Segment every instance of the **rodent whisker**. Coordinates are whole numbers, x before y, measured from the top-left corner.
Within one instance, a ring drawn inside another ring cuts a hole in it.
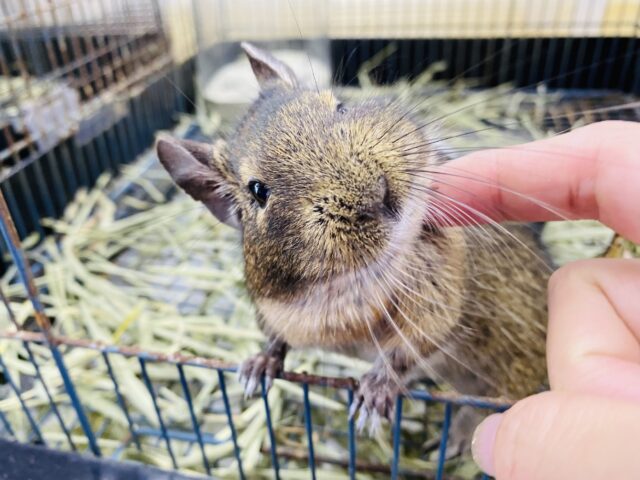
[[[494,228],[498,229],[499,225],[495,222],[490,224],[483,224],[479,222],[472,216],[456,205],[443,202],[442,199],[435,198],[431,198],[430,203],[436,207],[439,212],[447,217],[447,224],[452,227],[458,227],[462,224],[472,225],[471,229],[466,227],[465,231],[475,242],[474,248],[478,248],[482,246],[489,249],[497,257],[501,257],[514,268],[519,267],[513,263],[517,257],[511,246],[503,239],[502,235],[491,235],[487,228]],[[472,263],[475,261],[472,255],[468,260]]]
[[[464,77],[467,73],[489,61],[506,49],[510,48],[510,44],[507,44],[492,54],[483,59],[482,61],[478,62],[446,82],[446,86],[451,86]],[[384,132],[376,145],[389,133],[396,124],[415,112],[423,103],[433,98],[434,94],[427,96],[419,101],[406,111],[402,113],[398,119],[394,122],[392,122],[392,126]],[[394,99],[390,101],[387,107],[395,106],[396,102],[404,98],[404,95],[414,86],[410,81],[405,90],[400,92]],[[407,135],[416,131],[410,132]]]
[[[436,165],[441,165],[446,166],[452,159],[451,155],[457,154],[461,154],[486,150],[506,150],[523,151],[548,155],[554,155],[561,158],[576,159],[587,159],[587,157],[573,152],[561,151],[563,152],[530,148],[530,145],[514,144],[516,145],[491,146],[485,145],[479,146],[457,147],[440,148],[406,152],[401,150],[399,151],[387,150],[379,153],[385,153],[403,158],[408,165],[414,165],[419,167],[432,166],[426,164],[425,157],[432,157],[437,160]],[[547,138],[554,138],[552,136]]]
[[[453,209],[451,205],[444,204],[441,200],[432,197],[427,205],[427,216],[435,220],[437,224],[446,227],[459,227],[461,223],[468,223],[466,222],[476,223],[477,228],[469,229],[465,232],[475,239],[484,233],[486,238],[482,238],[483,241],[488,239],[494,242],[495,241],[482,225],[476,222],[472,217],[468,218],[462,218],[464,213],[458,208]],[[448,278],[467,278],[453,275],[449,273]],[[472,256],[468,259],[472,263],[475,261]],[[411,266],[410,268],[415,271],[421,271]]]
[[[473,108],[484,103],[499,99],[504,96],[524,89],[533,87],[539,84],[539,82],[533,82],[524,86],[515,86],[504,91],[500,91],[494,95],[488,97],[461,107],[422,124],[417,127],[412,131],[406,132],[396,139],[391,142],[394,143],[399,140],[420,130],[466,110]],[[610,57],[598,62],[581,66],[571,71],[564,72],[554,77],[546,79],[546,82],[549,83],[569,76],[584,70],[598,66],[603,64],[612,63],[617,60],[636,54],[633,50],[622,55]],[[569,118],[572,114],[566,114],[557,116],[554,118]],[[594,109],[597,114],[600,109]],[[552,117],[546,117],[542,119],[552,118]],[[640,102],[630,102],[637,104]],[[607,109],[612,107],[603,107]],[[603,110],[607,112],[612,110]],[[636,108],[637,106],[629,108]]]
[[[439,199],[431,197],[426,205],[427,213],[427,217],[434,219],[439,226],[460,228],[461,218],[465,213],[455,206],[449,205],[444,203]],[[489,234],[484,225],[478,223],[472,217],[464,221],[478,224],[476,228],[466,230],[467,234],[474,238],[484,234],[485,238],[482,238],[483,241],[489,240],[495,243],[495,238]],[[454,275],[448,272],[446,277],[460,279],[467,278],[466,276]],[[419,269],[412,265],[404,265],[414,271],[424,273],[425,269]],[[473,257],[468,260],[473,263]],[[434,268],[429,271],[436,271]]]
[[[366,326],[372,340],[373,341],[379,356],[384,364],[388,372],[392,377],[393,380],[403,393],[407,393],[404,383],[397,374],[387,358],[386,353],[382,347],[379,340],[376,336],[374,332],[370,322],[366,315],[362,317],[365,321]],[[386,310],[386,309],[381,302],[381,307]]]
[[[425,147],[448,140],[451,140],[473,134],[497,129],[498,127],[492,124],[491,126],[483,127],[479,129],[465,131],[447,136],[420,142],[411,143],[403,145],[400,151],[407,154],[413,153],[418,154],[432,153],[432,150],[422,151],[416,151],[417,149]],[[499,127],[512,126],[523,126],[519,120],[513,120],[502,125]],[[559,115],[544,118],[541,120],[545,121],[548,120],[553,121],[568,116],[566,115]],[[549,136],[551,138],[570,131],[570,129],[566,129]],[[640,102],[633,102],[635,103],[625,105],[630,105],[630,108],[635,108],[639,106]],[[515,146],[511,145],[512,146],[500,146],[495,148],[512,148]],[[494,147],[477,147],[478,149],[485,148],[492,148]],[[588,113],[586,110],[580,113]],[[475,148],[473,147],[464,147],[467,148]],[[442,152],[442,149],[437,150]],[[380,152],[385,154],[385,151]]]
[[[474,227],[465,229],[467,234],[476,243],[475,247],[484,246],[487,248],[491,248],[491,252],[497,257],[502,256],[510,265],[514,266],[513,259],[514,255],[513,248],[502,241],[502,245],[498,244],[498,240],[495,235],[491,235],[487,228],[493,226],[480,223],[457,206],[444,203],[441,199],[432,198],[429,207],[429,213],[437,220],[440,225],[459,228],[460,224],[470,224]],[[471,255],[468,259],[470,263],[475,264],[475,257]],[[448,273],[448,278],[456,278],[453,274]],[[475,271],[480,271],[476,266]],[[501,236],[497,237],[502,240]]]
[[[291,12],[294,21],[300,37],[300,41],[304,39],[300,25],[297,18],[296,13],[291,2],[291,0],[287,0],[290,12]],[[319,87],[313,66],[309,53],[305,49],[305,51],[314,82],[316,90],[319,94],[320,90]]]
[[[512,311],[502,304],[496,305],[491,302],[482,301],[482,298],[474,297],[467,299],[468,306],[472,308],[473,312],[464,309],[461,313],[468,318],[483,319],[490,322],[494,317],[496,308],[517,323],[523,321],[518,317],[517,312]],[[495,271],[491,269],[484,271],[476,266],[472,270],[473,273],[466,275],[470,282],[478,283],[483,288],[487,289],[486,275],[501,275],[500,271]],[[459,326],[457,333],[462,334],[450,338],[462,339],[466,337],[476,338],[483,332],[474,328],[475,323],[469,325]],[[521,350],[526,354],[526,347],[517,339],[510,336],[510,332],[503,332],[505,339],[511,342],[516,349]],[[511,272],[526,271],[525,264],[517,268],[514,263],[507,269]],[[410,300],[414,300],[419,297],[425,297],[410,289],[404,288],[404,290],[409,290],[412,295],[406,295]],[[515,255],[515,251],[513,253],[504,257],[507,261]],[[467,233],[474,233],[478,230],[472,229],[467,229]],[[544,290],[539,288],[539,296],[544,296]],[[396,282],[402,288],[404,282]],[[475,264],[472,257],[467,260]],[[492,236],[493,243],[496,243],[496,238]],[[496,358],[495,361],[500,362],[501,358]],[[451,278],[448,273],[443,276]],[[533,309],[536,305],[528,305]],[[504,254],[504,249],[498,252]],[[510,250],[512,247],[505,245]],[[483,324],[486,322],[482,321],[479,323]],[[498,241],[502,238],[498,236]],[[390,268],[395,268],[391,264]],[[496,296],[500,293],[495,292]]]
[[[448,305],[437,302],[430,298],[410,288],[407,284],[391,274],[392,279],[396,280],[394,283],[402,289],[415,295],[425,301],[441,308],[445,310],[450,311],[458,315],[465,313],[472,313],[459,308],[455,308]],[[396,271],[400,275],[405,274],[399,268],[391,263],[389,263],[389,267]],[[425,272],[415,267],[410,269],[421,273]],[[447,272],[447,278],[457,278],[451,275]],[[458,275],[457,279],[464,279],[466,278]],[[423,279],[422,282],[425,283],[428,281]],[[407,267],[409,265],[403,265],[403,267]],[[444,289],[448,288],[445,284]],[[383,277],[386,274],[382,273]],[[441,274],[442,272],[436,272]]]
[[[492,380],[488,378],[453,354],[444,347],[430,335],[429,335],[412,320],[407,315],[398,303],[390,296],[391,302],[402,317],[409,325],[413,329],[422,337],[428,341],[431,345],[464,368],[486,381],[492,386],[497,387]],[[433,375],[436,371],[423,358],[424,353],[419,352],[398,326],[389,316],[388,318],[395,328],[398,335],[410,350],[415,359],[419,367]],[[405,293],[405,297],[411,301],[417,306],[421,306],[414,297]],[[389,277],[384,273],[381,274],[382,278],[389,288],[393,288],[389,284]],[[447,320],[454,321],[459,317],[455,316],[452,316]],[[403,282],[395,280],[400,287]],[[412,291],[411,292],[418,295],[423,298],[424,297],[416,292]]]
[[[490,226],[496,229],[499,233],[506,234],[508,238],[516,241],[518,245],[523,247],[533,253],[529,246],[528,246],[496,221],[479,211],[449,196],[423,185],[410,181],[404,181],[414,189],[425,193],[430,197],[429,201],[434,203],[442,213],[448,213],[454,220],[458,220],[458,226],[471,224],[474,228],[466,228],[468,234],[475,237],[479,234],[478,229],[487,236],[480,243],[488,246],[492,244],[497,246],[495,254],[501,254],[507,262],[512,262],[517,256],[513,254],[513,249],[508,244],[502,235],[494,236],[489,234],[485,229]],[[536,254],[533,255],[546,267],[547,262]],[[479,222],[478,216],[485,221],[483,223]],[[499,239],[500,245],[495,244]]]
[[[396,127],[397,123],[403,119],[407,115],[403,113],[397,121],[392,123],[377,139],[376,143],[375,143],[369,148],[373,149],[379,145],[386,136],[392,129]],[[360,145],[361,149],[368,138],[372,131],[377,125],[376,123],[372,123],[370,127],[367,131],[363,136]],[[384,110],[390,109],[393,104],[397,100],[391,99],[388,104],[384,106]]]
[[[479,129],[471,130],[460,133],[454,135],[450,135],[445,137],[439,137],[435,139],[424,142],[410,144],[403,146],[402,151],[404,153],[408,153],[416,149],[425,147],[429,146],[446,141],[490,130],[493,130],[497,127],[493,126],[485,127]],[[391,143],[395,144],[397,142],[393,139]],[[409,134],[407,133],[402,137],[398,139],[398,140]]]
[[[520,239],[503,226],[484,213],[457,200],[450,196],[434,190],[433,194],[445,199],[447,201],[452,202],[469,211],[475,216],[479,216],[481,220],[482,220],[493,226],[526,250],[543,266],[550,271],[552,270],[547,263],[546,259],[542,258]]]
[[[464,78],[466,74],[474,70],[491,61],[510,49],[513,45],[510,43],[506,43],[505,45],[498,49],[490,55],[488,55],[478,62],[475,63],[450,79],[445,83],[445,87],[451,87]],[[410,81],[404,89],[400,91],[397,100],[401,99],[406,94],[420,82],[422,75],[421,75],[414,81]],[[418,109],[424,102],[429,100],[435,96],[435,92],[434,94],[428,95],[419,101],[411,108],[409,112],[412,113]],[[528,58],[521,58],[512,65],[517,66],[525,64],[530,61]],[[424,67],[425,59],[418,65]],[[433,73],[429,73],[429,75],[433,75]],[[534,84],[529,85],[533,86]]]
[[[434,268],[423,267],[421,268],[411,265],[403,265],[403,267],[407,269],[420,274],[424,274],[425,272],[436,273],[440,273],[441,270]],[[461,280],[468,278],[462,275],[457,275],[447,272],[447,277],[449,278]],[[392,268],[400,273],[402,273],[396,266]]]
[[[342,79],[345,74],[346,70],[346,65],[348,65],[353,56],[359,49],[359,45],[356,45],[351,51],[351,53],[346,57],[346,61],[344,55],[341,59],[334,75],[332,84],[337,84]],[[353,80],[357,79],[357,74],[346,81],[341,82],[345,85],[351,84]]]
[[[494,256],[498,258],[502,257],[503,260],[514,269],[524,267],[515,263],[516,255],[513,247],[508,244],[502,235],[491,235],[487,228],[492,228],[496,229],[497,233],[503,233],[499,231],[500,225],[496,222],[489,224],[483,224],[479,222],[466,212],[454,205],[446,204],[440,199],[431,199],[435,204],[448,213],[454,220],[458,226],[462,223],[470,224],[473,226],[465,228],[465,232],[473,239],[475,249],[483,247],[489,249]],[[469,262],[474,263],[474,257],[470,255]]]
[[[495,146],[485,145],[459,147],[439,148],[436,150],[429,149],[420,151],[413,151],[409,152],[399,151],[398,156],[402,158],[413,158],[416,160],[408,160],[408,162],[415,162],[424,166],[423,155],[449,155],[459,153],[465,153],[486,150],[516,150],[523,151],[526,147],[527,152],[546,154],[552,154],[559,157],[577,159],[587,159],[587,157],[574,152],[564,151],[563,152],[537,149],[533,149],[528,146],[517,144],[513,145],[499,145]],[[556,135],[554,135],[547,138],[552,138]],[[448,164],[446,160],[443,164]]]
[[[484,245],[492,249],[492,253],[498,258],[503,251],[498,248],[497,241],[488,231],[485,225],[480,224],[467,214],[456,207],[445,204],[439,199],[432,198],[430,204],[430,213],[432,217],[438,220],[438,224],[448,227],[459,228],[460,223],[467,223],[476,224],[471,228],[467,228],[465,231],[470,238],[475,242],[475,246]],[[470,263],[475,265],[475,256],[470,256],[468,260]],[[457,277],[448,273],[448,278],[455,278]],[[506,261],[511,260],[505,255]],[[507,246],[507,251],[511,248]],[[468,279],[468,276],[463,277]]]
[[[410,352],[415,359],[417,364],[424,368],[429,368],[419,352],[417,351],[415,347],[406,337],[389,312],[384,303],[377,293],[374,293],[378,304],[380,305],[383,310],[384,316],[388,324],[393,328],[395,332],[407,347],[409,348]],[[399,381],[398,384],[403,394],[409,393],[404,382]],[[399,312],[403,313],[393,299],[393,295],[387,295],[389,300]],[[382,290],[386,290],[376,277],[374,277],[374,281]],[[394,375],[400,380],[395,371]],[[393,290],[390,287],[389,290]]]
[[[449,186],[457,190],[466,193],[470,193],[454,183],[444,181],[440,178],[435,177],[446,176],[468,180],[495,188],[499,190],[516,196],[521,199],[527,200],[536,206],[541,208],[555,215],[563,220],[569,220],[568,215],[546,203],[535,198],[529,195],[523,194],[515,190],[499,185],[494,181],[479,178],[476,176],[466,175],[458,173],[453,173],[442,170],[414,170],[409,172],[422,178],[425,178],[441,184]],[[499,217],[503,216],[498,210],[492,209],[495,214],[499,215]],[[450,170],[458,170],[451,167]]]
[[[405,145],[403,147],[403,152],[407,153],[418,148],[429,146],[443,141],[450,140],[476,133],[479,133],[500,128],[504,129],[511,126],[517,127],[522,125],[520,119],[506,121],[499,126],[493,125],[478,129],[466,131],[458,134],[427,141]],[[640,108],[640,101],[634,101],[618,105],[584,110],[578,113],[582,115],[590,115]],[[575,112],[544,116],[539,121],[542,126],[551,125],[557,120],[570,119],[575,115]],[[551,138],[566,133],[572,130],[572,126],[555,133],[548,138]],[[420,129],[430,125],[430,123],[427,123],[412,132],[406,132],[400,139]],[[497,147],[478,147],[478,149],[483,148],[513,148],[513,146],[501,146]],[[423,151],[414,153],[427,153]],[[474,147],[466,147],[471,149]]]
[[[391,123],[389,127],[380,135],[375,143],[371,147],[372,149],[378,146],[387,135],[395,128],[396,128],[397,124],[406,118],[410,114],[410,110],[403,113],[400,117],[396,119],[396,121]],[[385,107],[385,109],[389,109],[395,102],[395,100],[391,100]],[[365,137],[366,138],[372,129],[371,128]],[[363,140],[364,143],[364,138]]]

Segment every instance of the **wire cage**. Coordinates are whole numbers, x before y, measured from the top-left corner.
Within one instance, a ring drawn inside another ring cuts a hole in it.
[[[2,132],[0,136],[0,160],[2,167],[2,188],[21,238],[34,231],[44,234],[41,218],[58,216],[79,187],[90,187],[104,169],[115,170],[119,164],[131,161],[151,143],[155,129],[170,127],[175,112],[190,110],[179,90],[192,93],[192,65],[185,64],[196,44],[188,45],[183,37],[173,50],[169,48],[168,35],[160,14],[160,4],[155,1],[118,2],[100,1],[34,1],[9,0],[2,2],[0,14],[0,92]]]
[[[466,79],[475,91],[510,83],[510,92],[552,90],[558,94],[540,122],[557,133],[577,124],[612,118],[640,119],[636,98],[640,93],[640,2],[633,0],[549,1],[532,3],[518,0],[458,1],[431,0],[287,1],[213,0],[175,1],[131,0],[10,0],[0,3],[0,167],[0,216],[4,276],[0,284],[0,296],[5,306],[0,335],[0,437],[46,448],[140,462],[221,478],[481,478],[479,471],[462,475],[449,469],[448,434],[454,412],[464,406],[501,412],[510,406],[504,400],[459,395],[427,384],[398,398],[387,444],[376,444],[358,433],[346,414],[358,384],[341,365],[318,372],[287,371],[267,396],[264,383],[256,401],[245,400],[234,377],[238,359],[245,355],[228,333],[238,316],[251,317],[251,311],[239,311],[232,298],[243,295],[238,256],[223,265],[235,265],[231,277],[201,275],[191,284],[175,272],[198,268],[202,252],[227,241],[224,231],[215,243],[206,243],[212,227],[202,215],[203,228],[185,252],[182,220],[192,214],[181,203],[162,210],[170,221],[158,227],[142,214],[140,204],[162,206],[176,192],[148,149],[157,131],[171,128],[197,105],[199,125],[182,120],[174,133],[185,138],[206,138],[221,127],[210,112],[233,116],[249,99],[239,98],[252,88],[221,92],[211,87],[212,77],[237,60],[239,40],[262,42],[273,48],[307,51],[301,69],[313,66],[319,82],[347,88],[369,79],[380,85],[418,77],[430,64],[443,63],[433,76],[441,85]],[[159,313],[170,327],[162,330],[166,349],[150,349],[142,314],[156,300],[170,298],[175,307]],[[195,322],[214,346],[203,355],[202,337],[185,340],[184,348],[175,350],[181,320]],[[110,336],[95,319],[79,328],[78,315],[90,318],[99,310],[112,316],[116,331]],[[53,293],[61,288],[83,303],[57,304]],[[63,267],[51,267],[49,261],[69,254],[70,250],[83,252]],[[120,244],[102,243],[104,232],[123,227]],[[140,343],[126,342],[126,330],[139,321]],[[202,292],[217,281],[228,293],[215,298]],[[155,237],[174,236],[169,247],[152,250]],[[135,303],[120,304],[120,286],[134,293]],[[375,447],[388,461],[374,461],[363,453]],[[241,334],[257,344],[262,338],[249,327]],[[66,217],[68,228],[63,232],[52,219]],[[423,446],[429,442],[436,453],[427,458]],[[105,215],[125,222],[116,226],[105,221]],[[97,279],[117,277],[116,287]],[[358,74],[367,62],[371,66],[366,77]],[[83,198],[86,204],[70,204],[75,196]],[[106,180],[104,172],[125,174]],[[138,253],[146,248],[152,254],[142,259]]]

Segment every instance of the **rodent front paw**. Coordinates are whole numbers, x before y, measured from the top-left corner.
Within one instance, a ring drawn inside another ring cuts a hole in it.
[[[264,375],[265,377],[265,389],[267,393],[273,383],[274,378],[278,377],[282,373],[284,366],[284,358],[280,355],[275,355],[268,352],[261,352],[246,360],[239,368],[239,382],[244,385],[245,399],[253,396]]]
[[[359,386],[349,412],[349,418],[352,419],[359,410],[357,428],[361,433],[368,424],[369,436],[375,436],[380,429],[382,418],[391,420],[394,412],[396,399],[402,388],[396,379],[391,377],[386,371],[386,369],[380,370],[375,369],[368,372],[361,377]]]

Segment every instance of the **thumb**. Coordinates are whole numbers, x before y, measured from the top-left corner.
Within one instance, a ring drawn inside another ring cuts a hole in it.
[[[474,458],[482,470],[500,480],[546,480],[579,478],[585,480],[640,479],[640,457],[637,446],[640,435],[640,404],[612,398],[574,394],[567,392],[546,392],[525,399],[517,403],[505,413],[492,415],[483,421],[475,431],[472,447]]]

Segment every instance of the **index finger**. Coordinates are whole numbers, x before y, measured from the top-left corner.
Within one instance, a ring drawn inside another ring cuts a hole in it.
[[[449,198],[466,210],[469,215],[480,221],[486,221],[486,217],[496,220],[543,221],[565,219],[598,219],[624,236],[636,242],[640,242],[640,122],[607,121],[590,125],[563,135],[514,147],[482,151],[451,161],[434,173],[439,198]]]

